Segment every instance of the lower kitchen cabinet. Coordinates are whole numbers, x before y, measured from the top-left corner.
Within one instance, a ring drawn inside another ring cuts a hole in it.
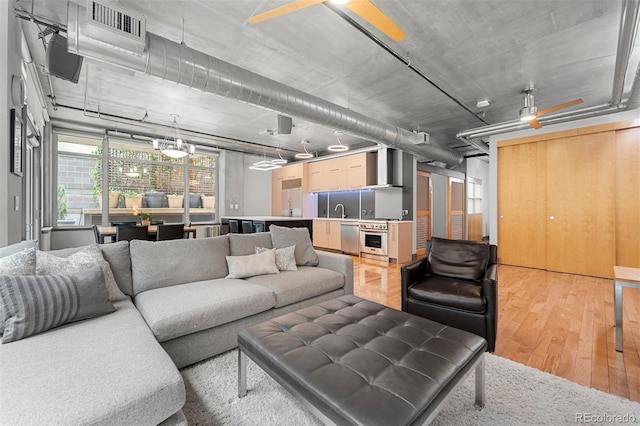
[[[341,250],[341,222],[338,220],[331,220],[313,219],[313,246],[320,248],[324,248],[334,250]]]
[[[388,221],[388,253],[389,261],[400,264],[409,263],[412,259],[412,221]]]

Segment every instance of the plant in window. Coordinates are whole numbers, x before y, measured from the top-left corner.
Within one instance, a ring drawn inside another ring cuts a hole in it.
[[[66,199],[66,190],[64,186],[58,184],[57,191],[57,207],[58,219],[65,220],[68,214]]]

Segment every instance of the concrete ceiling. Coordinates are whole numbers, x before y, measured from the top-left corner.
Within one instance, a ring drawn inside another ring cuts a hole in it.
[[[330,7],[320,4],[252,26],[246,20],[253,15],[288,2],[276,0],[154,1],[126,0],[111,3],[133,13],[145,14],[147,31],[177,42],[183,41],[190,47],[373,118],[409,130],[427,131],[432,141],[472,156],[479,152],[455,138],[457,132],[486,124],[475,113],[482,113],[487,125],[515,120],[523,103],[522,89],[533,83],[536,88],[535,103],[541,109],[581,97],[585,102],[574,109],[604,104],[611,100],[622,0],[402,0],[372,0],[375,4],[408,34],[402,42],[393,42],[349,10],[343,11],[468,109],[463,108],[334,12]],[[48,111],[53,119],[84,122],[114,129],[163,136],[167,129],[149,124],[170,125],[170,114],[179,114],[180,128],[218,137],[197,139],[199,143],[262,154],[266,147],[281,147],[286,157],[303,150],[299,140],[309,140],[308,150],[325,154],[327,146],[336,142],[333,130],[293,117],[294,129],[290,135],[260,135],[264,129],[276,129],[276,113],[146,75],[123,72],[85,61],[78,84],[51,77],[57,108]],[[67,24],[67,2],[60,0],[20,1],[17,7],[56,23]],[[42,68],[45,64],[45,49],[37,34],[46,27],[26,21],[22,22],[33,59]],[[640,56],[640,38],[636,38],[624,86],[624,98],[629,94]],[[371,146],[375,143],[347,135],[341,137],[342,143],[356,147]],[[489,99],[490,107],[476,108],[476,101]],[[42,84],[48,96],[50,84],[42,73]],[[101,111],[102,120],[90,111]]]

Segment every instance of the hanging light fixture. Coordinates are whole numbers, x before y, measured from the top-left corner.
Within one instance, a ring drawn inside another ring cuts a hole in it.
[[[278,157],[280,158],[276,158],[272,160],[271,161],[272,164],[281,166],[285,164],[287,164],[288,161],[287,160],[282,158],[279,146],[277,149]]]
[[[339,137],[341,133],[336,131],[334,134],[336,136],[338,144],[331,145],[327,148],[329,151],[338,152],[343,152],[349,150],[348,146],[342,144]]]
[[[304,152],[295,154],[295,158],[300,159],[309,159],[314,157],[314,155],[313,154],[308,152],[307,149],[306,145],[310,142],[306,140],[301,140],[300,143],[303,144]]]
[[[274,163],[274,160],[267,160],[266,157],[266,153],[263,153],[263,160],[254,163],[248,168],[252,170],[267,171],[279,168],[283,167],[282,166],[281,164]]]
[[[152,145],[155,150],[159,150],[166,156],[177,159],[187,157],[185,156],[195,154],[195,145],[186,143],[180,136],[180,130],[176,119],[180,116],[176,114],[171,114],[173,121],[169,130],[162,141],[155,139],[152,140]]]

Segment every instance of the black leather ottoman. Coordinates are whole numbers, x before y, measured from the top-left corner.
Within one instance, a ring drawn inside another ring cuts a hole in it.
[[[242,331],[238,336],[239,352],[239,396],[246,395],[246,355],[250,358],[291,393],[297,397],[324,423],[376,425],[403,425],[429,423],[435,417],[449,394],[476,367],[476,406],[484,406],[484,354],[487,344],[482,337],[353,296],[347,295],[270,320]]]

